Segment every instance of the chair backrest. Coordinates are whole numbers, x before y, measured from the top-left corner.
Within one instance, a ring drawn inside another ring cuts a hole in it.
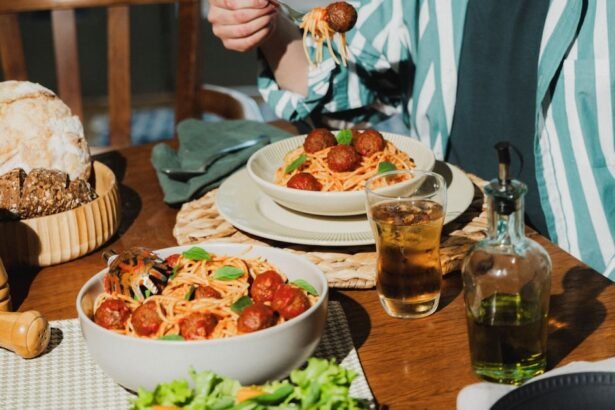
[[[201,89],[198,53],[200,42],[201,0],[14,0],[10,1],[2,0],[0,4],[0,58],[5,79],[27,80],[26,63],[23,50],[17,14],[23,12],[47,10],[51,12],[53,41],[58,81],[58,93],[76,115],[84,120],[77,46],[77,33],[75,21],[75,8],[107,7],[107,30],[108,92],[110,143],[114,146],[130,145],[131,115],[130,41],[130,6],[150,4],[177,4],[178,25],[177,36],[177,62],[175,100],[175,119],[176,123],[183,119],[196,116],[210,106],[211,98],[204,95],[208,93]]]

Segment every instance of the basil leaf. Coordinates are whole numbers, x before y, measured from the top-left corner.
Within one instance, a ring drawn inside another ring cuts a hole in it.
[[[285,168],[285,173],[289,173],[295,170],[296,169],[305,162],[308,158],[306,154],[302,154]]]
[[[170,275],[169,280],[171,280],[175,278],[178,272],[179,266],[176,265],[172,270],[172,274]]]
[[[193,284],[184,296],[184,300],[189,301],[191,300],[195,290],[195,286]]]
[[[219,280],[233,280],[238,278],[244,275],[244,271],[242,269],[232,266],[223,266],[219,268],[214,272],[213,278]]]
[[[205,260],[207,261],[211,260],[211,257],[209,253],[203,249],[199,247],[193,247],[182,253],[182,256],[188,259],[195,261]]]
[[[379,174],[387,172],[396,170],[397,169],[395,165],[392,163],[387,161],[383,161],[378,164],[378,169],[377,173]]]
[[[318,296],[318,292],[317,291],[311,284],[306,281],[302,279],[297,279],[291,283],[304,290],[309,294],[314,296]]]
[[[352,131],[349,129],[342,129],[337,133],[336,138],[338,144],[349,145],[352,143]]]
[[[239,314],[246,308],[251,305],[252,305],[253,301],[252,300],[249,296],[242,296],[230,306],[231,310],[236,313]]]
[[[164,335],[159,337],[158,340],[177,341],[181,341],[185,340],[181,335],[175,334],[170,334],[168,335]]]
[[[150,289],[146,289],[144,294],[145,298],[147,298],[151,296],[151,292]]]

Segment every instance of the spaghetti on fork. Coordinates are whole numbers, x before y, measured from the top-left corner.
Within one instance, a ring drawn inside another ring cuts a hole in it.
[[[338,33],[338,47],[342,65],[346,66],[348,58],[345,33],[355,25],[357,17],[357,12],[351,5],[345,2],[335,2],[326,7],[317,7],[305,14],[299,26],[303,31],[303,46],[306,57],[310,64],[317,65],[323,60],[323,48],[325,43],[333,60],[338,64],[341,64],[332,47],[331,41]],[[311,35],[316,45],[314,59],[313,61],[307,46],[307,37],[309,33]]]

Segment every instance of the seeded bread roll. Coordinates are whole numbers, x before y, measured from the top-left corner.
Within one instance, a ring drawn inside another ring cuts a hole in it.
[[[97,197],[96,193],[87,182],[81,179],[76,179],[78,180],[71,181],[66,192],[69,197],[68,204],[68,209],[73,209],[79,206],[92,201]]]
[[[32,218],[38,216],[55,214],[66,209],[69,201],[66,191],[68,184],[68,178],[67,174],[57,170],[39,169],[33,169],[27,176],[24,183],[20,205],[20,214],[21,218]]]
[[[23,184],[27,174],[21,169],[14,169],[0,176],[0,220],[8,220],[19,219],[19,209]]]

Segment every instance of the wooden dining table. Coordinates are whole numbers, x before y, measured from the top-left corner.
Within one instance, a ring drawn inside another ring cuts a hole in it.
[[[369,384],[377,401],[385,409],[455,409],[457,394],[463,387],[480,381],[471,370],[465,317],[462,284],[459,271],[444,276],[442,298],[438,310],[432,315],[423,319],[406,320],[389,317],[382,309],[375,290],[331,290],[331,299],[340,301],[346,315],[353,340]],[[119,250],[138,245],[155,249],[178,245],[172,234],[178,209],[163,203],[163,195],[150,160],[152,145],[141,145],[110,151],[95,157],[112,168],[119,180],[122,212],[119,231],[106,245],[90,254],[67,263],[41,268],[18,268],[8,270],[13,308],[20,311],[38,310],[49,320],[76,318],[75,300],[79,289],[92,275],[106,266],[101,253],[107,249]],[[551,256],[553,265],[548,344],[548,370],[574,361],[592,361],[615,356],[615,290],[610,281],[538,234],[530,233],[533,238],[543,245]]]

